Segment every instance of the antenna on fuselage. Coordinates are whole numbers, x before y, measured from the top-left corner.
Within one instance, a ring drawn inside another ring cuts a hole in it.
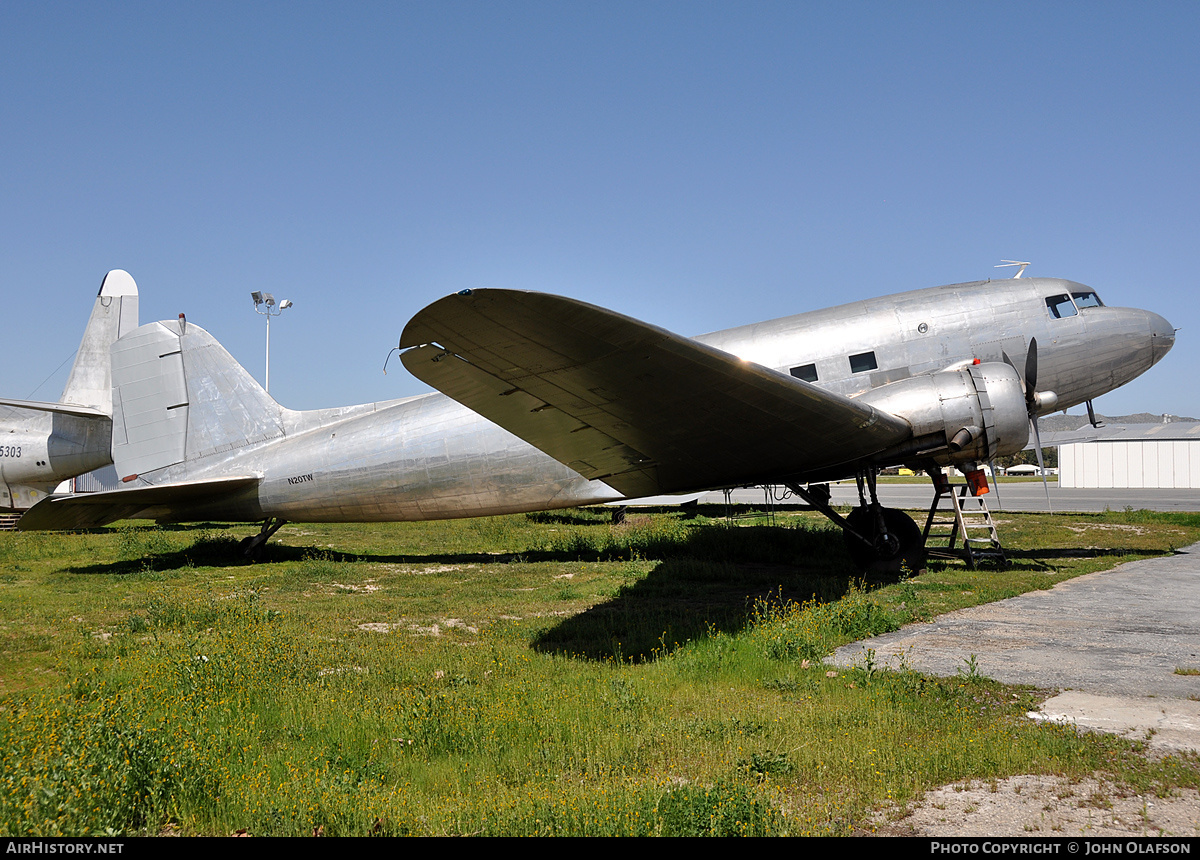
[[[1020,278],[1025,269],[1030,265],[1030,262],[1015,261],[1009,260],[1002,260],[1002,264],[995,266],[995,268],[1000,268],[1016,266],[1019,267],[1013,278]]]

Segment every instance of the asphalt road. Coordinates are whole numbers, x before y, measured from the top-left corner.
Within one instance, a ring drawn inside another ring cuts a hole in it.
[[[1200,642],[1200,543],[1167,557],[1137,561],[1058,584],[1055,588],[945,615],[930,624],[911,625],[895,633],[859,642],[838,650],[829,662],[845,667],[861,663],[868,648],[878,663],[904,664],[930,674],[952,676],[971,671],[1007,684],[1028,685],[1047,690],[1048,699],[1030,718],[1066,723],[1082,730],[1108,731],[1146,742],[1159,754],[1185,750],[1200,752],[1200,673]],[[1200,489],[1062,489],[1050,484],[1050,503],[1057,512],[1092,512],[1114,510],[1200,511]],[[992,510],[1046,511],[1046,493],[1041,483],[1000,484],[987,499]],[[929,484],[879,484],[880,501],[888,507],[926,511],[933,497]],[[857,488],[852,482],[832,485],[832,504],[857,505]],[[763,488],[733,491],[733,502],[764,505]],[[723,493],[710,493],[701,501],[722,504]]]
[[[1195,609],[1200,603],[1200,544],[1195,544],[1168,557],[1131,562],[1114,569],[1063,582],[1051,589],[948,614],[928,624],[915,625],[838,650],[831,661],[845,667],[862,661],[866,649],[873,649],[878,662],[903,660],[915,670],[949,677],[971,671],[1008,684],[1030,685],[1057,692],[1033,717],[1064,722],[1086,729],[1110,731],[1145,741],[1163,751],[1200,748],[1200,674],[1185,674],[1190,670],[1200,671],[1200,620]]]
[[[1200,511],[1200,489],[1061,489],[1051,482],[1049,489],[1051,507],[1057,512],[1095,512],[1107,510],[1142,509],[1162,511]],[[1040,482],[994,484],[987,500],[990,510],[1046,511],[1046,492]],[[886,506],[910,510],[927,510],[932,502],[932,485],[928,482],[917,484],[878,484],[880,502]],[[831,485],[831,500],[834,505],[858,505],[856,484],[852,481]],[[760,487],[733,491],[733,501],[740,503],[763,504],[764,492]],[[708,493],[701,501],[716,504],[725,501],[722,492]]]

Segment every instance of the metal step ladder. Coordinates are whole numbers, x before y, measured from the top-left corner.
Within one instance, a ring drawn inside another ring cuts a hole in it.
[[[935,497],[929,511],[923,533],[926,549],[930,556],[960,558],[973,570],[979,562],[987,561],[1002,565],[1008,564],[998,533],[984,497],[971,494],[969,484],[953,484],[946,480],[935,485]],[[961,537],[961,549],[955,547]]]
[[[23,514],[21,511],[16,513],[0,513],[0,531],[15,531],[18,522]]]

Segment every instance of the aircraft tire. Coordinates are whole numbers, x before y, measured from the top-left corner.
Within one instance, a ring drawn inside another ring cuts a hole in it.
[[[856,565],[865,573],[887,576],[915,575],[925,568],[925,555],[921,530],[910,516],[900,510],[885,508],[883,514],[890,540],[875,539],[875,547],[869,547],[850,534],[844,533],[847,549]],[[873,517],[868,509],[859,506],[846,517],[851,526],[862,534],[875,537],[875,525]]]
[[[260,539],[260,535],[252,535],[243,539],[239,544],[239,548],[240,554],[244,560],[253,563],[260,560],[265,542]]]

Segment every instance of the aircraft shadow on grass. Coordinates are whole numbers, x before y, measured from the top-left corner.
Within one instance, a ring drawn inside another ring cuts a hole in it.
[[[589,609],[562,620],[535,636],[530,646],[538,652],[599,661],[645,662],[671,652],[689,641],[706,639],[716,633],[737,634],[753,622],[757,606],[837,600],[858,581],[871,588],[890,580],[866,581],[857,573],[836,531],[763,526],[732,528],[711,527],[688,529],[687,539],[644,545],[642,557],[654,562],[650,572]],[[484,565],[518,563],[628,561],[629,549],[617,548],[599,552],[533,549],[498,555],[480,552],[392,554],[338,551],[271,542],[262,563],[296,565],[318,558],[336,563]],[[76,575],[116,575],[169,576],[172,571],[197,566],[227,566],[237,558],[237,540],[228,535],[203,536],[187,548],[155,552],[156,530],[131,531],[143,552],[127,559],[67,568]],[[1116,547],[1080,549],[1054,547],[1008,553],[1012,569],[1049,570],[1055,560],[1105,556],[1152,557],[1160,552]],[[596,524],[564,512],[563,524]],[[160,526],[161,532],[192,530],[196,527]],[[934,570],[948,562],[933,561]]]
[[[674,557],[655,561],[649,573],[583,612],[559,622],[537,635],[530,645],[539,652],[593,660],[647,661],[673,650],[690,640],[707,638],[715,633],[735,634],[752,623],[757,600],[774,603],[837,600],[860,578],[835,533],[826,559],[808,564],[775,561],[711,560],[690,555],[687,546],[678,547]],[[237,549],[235,540],[205,537],[187,548],[68,568],[69,574],[165,577],[192,566],[227,566]],[[500,555],[479,553],[381,554],[321,550],[318,557],[336,563],[445,565],[599,561],[604,554],[583,555],[565,551],[530,551]],[[299,566],[314,558],[314,549],[271,543],[262,562]],[[815,551],[823,541],[809,541]]]

